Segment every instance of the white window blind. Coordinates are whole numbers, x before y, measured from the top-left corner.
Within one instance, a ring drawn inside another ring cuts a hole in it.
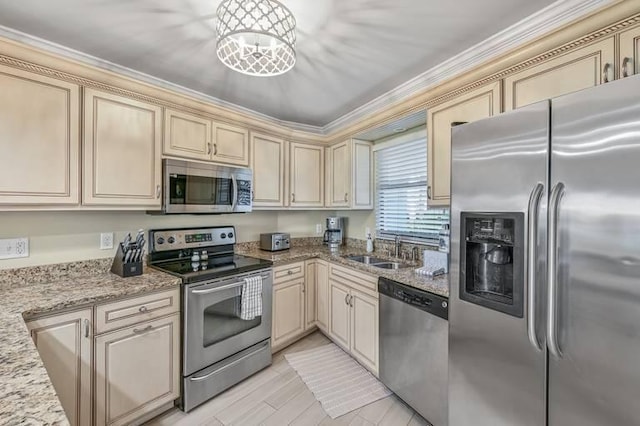
[[[392,145],[376,151],[376,221],[377,235],[382,238],[399,235],[420,240],[430,243],[438,243],[438,234],[444,224],[449,224],[449,209],[429,209],[427,203],[427,146],[426,141],[423,137],[416,140]]]

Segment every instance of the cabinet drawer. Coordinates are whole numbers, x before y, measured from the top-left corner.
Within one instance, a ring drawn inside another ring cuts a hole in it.
[[[298,262],[291,264],[285,265],[274,268],[274,284],[301,278],[304,278],[304,262]]]
[[[368,294],[373,294],[377,295],[377,284],[378,278],[352,269],[332,264],[331,263],[329,271],[329,279],[352,287],[356,286],[356,288],[369,290]]]
[[[178,288],[167,291],[159,292],[102,305],[96,306],[96,334],[99,334],[141,322],[150,320],[180,311],[180,292]]]

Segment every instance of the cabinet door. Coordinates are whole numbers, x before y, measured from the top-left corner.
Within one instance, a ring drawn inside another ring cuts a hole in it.
[[[317,260],[305,261],[305,283],[304,287],[305,299],[305,330],[312,328],[316,325],[317,315],[316,295],[317,283]]]
[[[319,260],[315,264],[316,279],[315,283],[316,285],[316,314],[318,327],[324,331],[328,331],[329,317],[329,289],[328,266],[326,262]]]
[[[619,69],[620,77],[624,78],[636,74],[640,69],[640,26],[621,32],[619,41],[620,51],[619,59],[620,63],[618,69]]]
[[[95,341],[96,425],[126,425],[146,414],[180,397],[180,317],[178,313],[170,316],[136,325],[96,337]]]
[[[427,122],[428,136],[427,140],[428,152],[428,204],[431,206],[450,205],[450,189],[451,171],[450,167],[451,151],[451,125],[455,122],[469,122],[492,116],[500,112],[500,83],[496,82],[471,91],[438,106],[428,109]]]
[[[80,103],[79,86],[0,65],[0,153],[0,204],[79,204],[79,161]]]
[[[350,207],[353,209],[373,209],[373,190],[374,186],[373,179],[373,159],[372,142],[353,140],[352,143],[351,180],[352,186],[350,196]]]
[[[247,129],[226,124],[218,123],[214,123],[213,146],[213,161],[231,164],[241,166],[249,166],[249,135]]]
[[[274,283],[273,292],[272,348],[277,348],[288,341],[303,333],[305,329],[305,309],[304,278],[302,278],[282,283]]]
[[[210,161],[212,153],[211,137],[212,135],[212,121],[208,119],[194,115],[177,111],[166,109],[164,117],[164,137],[163,154],[170,155]]]
[[[28,328],[67,417],[71,425],[83,426],[91,423],[91,362],[92,358],[91,349],[90,323],[92,315],[92,309],[79,311],[31,321],[26,324]]]
[[[83,187],[83,205],[107,205],[134,206],[160,208],[162,117],[160,107],[131,99],[87,88],[84,92]]]
[[[379,328],[378,303],[378,299],[352,289],[350,302],[351,308],[351,351],[354,357],[370,369],[377,374],[379,362],[378,361],[379,353],[378,334]]]
[[[323,207],[324,203],[324,148],[319,146],[310,145],[299,143],[290,143],[290,182],[291,192],[290,203],[291,207]]]
[[[328,159],[329,163],[328,168],[328,185],[329,187],[327,205],[330,207],[349,207],[351,195],[351,141],[347,141],[328,147]]]
[[[285,191],[284,187],[286,170],[285,165],[285,141],[277,138],[252,132],[250,137],[251,145],[250,149],[251,157],[251,167],[253,171],[253,207],[284,207],[285,203]]]
[[[507,111],[543,100],[552,98],[601,84],[614,79],[614,65],[615,49],[614,36],[604,40],[573,51],[511,75],[505,78],[505,110]]]
[[[333,340],[347,350],[350,350],[350,308],[348,301],[350,295],[348,287],[331,280],[329,280],[330,298],[330,312],[329,335]]]

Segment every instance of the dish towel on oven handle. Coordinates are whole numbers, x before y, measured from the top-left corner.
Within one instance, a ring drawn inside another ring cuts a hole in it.
[[[241,320],[252,320],[256,317],[262,315],[262,278],[261,274],[256,276],[250,277],[244,279],[242,290],[240,316]]]

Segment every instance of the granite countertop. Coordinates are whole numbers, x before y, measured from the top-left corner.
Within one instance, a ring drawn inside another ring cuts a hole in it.
[[[26,326],[24,318],[72,308],[78,308],[113,299],[174,287],[180,283],[180,279],[152,269],[146,269],[143,275],[124,279],[108,272],[111,263],[110,259],[7,270],[0,270],[0,289],[2,296],[0,303],[0,395],[0,425],[15,425],[19,424],[38,425],[67,425],[68,421]]]
[[[378,253],[367,253],[361,249],[347,246],[336,253],[330,252],[327,247],[315,245],[293,247],[288,250],[280,252],[272,252],[261,250],[255,246],[236,250],[238,254],[270,260],[277,266],[293,262],[316,258],[340,264],[380,277],[384,277],[418,289],[424,290],[445,297],[449,297],[449,281],[448,274],[432,278],[417,274],[413,271],[420,265],[393,270],[379,268],[343,258],[344,256],[357,255],[373,255],[393,261],[398,261]]]

